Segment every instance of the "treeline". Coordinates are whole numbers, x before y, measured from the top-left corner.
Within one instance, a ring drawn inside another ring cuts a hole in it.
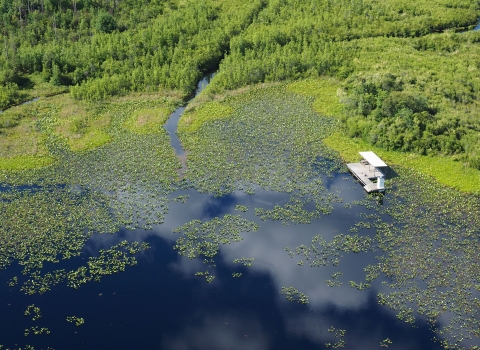
[[[239,1],[186,1],[183,5],[164,2],[155,7],[160,14],[151,19],[135,13],[146,7],[139,3],[125,3],[123,12],[118,8],[120,4],[99,4],[103,7],[88,7],[71,14],[80,21],[75,25],[68,21],[60,27],[54,19],[58,11],[33,7],[33,11],[19,11],[16,21],[13,3],[3,15],[14,18],[3,27],[5,33],[2,37],[4,44],[0,58],[0,63],[3,68],[0,77],[0,84],[19,84],[19,77],[34,74],[41,74],[43,80],[52,84],[72,86],[72,96],[79,99],[96,100],[131,91],[157,90],[160,86],[164,88],[180,89],[187,93],[192,91],[202,74],[218,67],[220,61],[229,49],[230,39],[241,32],[250,24],[254,17],[265,5],[261,0],[255,0],[244,4]],[[47,34],[43,40],[36,36],[37,28]],[[37,15],[44,20],[34,21],[31,17]],[[65,13],[73,10],[62,8]],[[129,10],[132,16],[127,17]]]
[[[360,137],[372,144],[388,150],[396,150],[426,155],[452,155],[469,166],[480,169],[480,65],[477,58],[480,54],[480,33],[476,32],[433,35],[412,39],[386,39],[362,40],[355,43],[355,59],[352,64],[353,74],[345,80],[341,99],[345,107],[345,113],[342,119],[350,137]]]
[[[349,41],[362,38],[383,37],[417,37],[449,28],[463,28],[476,23],[480,13],[479,4],[468,1],[439,1],[433,2],[429,0],[418,1],[390,0],[386,1],[350,0],[271,0],[266,8],[258,14],[251,26],[231,41],[229,54],[222,63],[220,71],[215,78],[211,87],[217,91],[236,88],[252,83],[294,79],[327,74],[345,78],[353,71],[349,66],[353,55],[344,45]]]
[[[19,102],[26,98],[33,79],[39,77],[51,86],[66,85],[75,99],[98,100],[133,91],[154,91],[165,88],[191,93],[202,74],[219,69],[207,90],[217,92],[257,83],[290,80],[326,75],[334,76],[345,82],[344,100],[346,108],[345,123],[348,133],[385,148],[427,154],[453,154],[470,165],[480,168],[478,130],[478,85],[478,33],[452,33],[473,28],[480,14],[480,3],[467,0],[384,0],[255,0],[246,2],[238,0],[123,0],[0,0],[0,109]],[[443,34],[431,35],[446,30]]]

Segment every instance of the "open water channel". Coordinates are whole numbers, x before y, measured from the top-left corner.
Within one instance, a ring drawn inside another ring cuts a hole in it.
[[[171,198],[188,195],[186,203],[171,201],[164,223],[149,230],[121,231],[111,234],[95,234],[89,238],[81,256],[64,261],[54,268],[74,268],[102,249],[107,249],[123,240],[146,242],[152,247],[137,255],[138,265],[127,267],[125,272],[104,277],[100,283],[90,282],[75,290],[60,283],[44,294],[26,295],[6,283],[14,276],[19,275],[21,268],[13,265],[0,272],[0,343],[7,348],[24,348],[27,344],[39,349],[120,349],[209,350],[326,349],[327,345],[352,349],[380,349],[382,341],[389,338],[392,344],[382,343],[392,349],[441,349],[440,343],[432,341],[433,334],[426,322],[420,318],[413,326],[398,319],[393,311],[378,304],[377,293],[387,288],[378,280],[373,282],[370,289],[358,290],[349,286],[349,280],[362,281],[366,277],[362,267],[375,263],[378,252],[344,255],[339,266],[319,267],[301,266],[285,252],[285,248],[308,244],[313,236],[320,234],[327,240],[340,233],[346,233],[359,219],[359,214],[369,212],[365,207],[347,205],[365,197],[362,187],[346,173],[336,173],[329,177],[319,174],[327,189],[343,199],[342,203],[334,203],[333,211],[309,224],[283,225],[281,221],[261,220],[253,213],[256,207],[267,209],[284,204],[289,200],[289,195],[257,188],[253,196],[239,191],[219,197],[189,189],[171,193]],[[195,272],[206,270],[200,259],[189,260],[172,248],[180,235],[172,230],[194,219],[205,221],[228,214],[239,215],[237,204],[247,208],[242,217],[259,224],[259,231],[242,233],[243,241],[221,245],[214,269],[215,278],[210,284]],[[24,317],[25,308],[32,303],[41,308],[42,316],[35,324],[49,328],[50,334],[24,336],[24,330],[32,326],[31,317]],[[180,157],[186,156],[174,132],[184,107],[173,113],[166,126],[171,136],[172,145]],[[293,303],[280,293],[282,287],[294,287],[309,297],[309,304]],[[339,286],[331,287],[324,283],[337,271],[343,272]],[[64,320],[69,315],[81,316],[86,322],[78,327]],[[242,257],[254,259],[251,266],[235,265],[234,260]],[[199,83],[198,94],[208,81],[207,76]],[[373,235],[372,230],[360,230],[359,235]],[[388,192],[384,204],[388,206]]]

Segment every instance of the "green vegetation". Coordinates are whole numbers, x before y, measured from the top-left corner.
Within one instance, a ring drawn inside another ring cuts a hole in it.
[[[281,294],[285,295],[286,299],[290,301],[297,302],[303,304],[308,304],[309,302],[308,296],[307,296],[303,293],[297,290],[296,288],[292,287],[282,287],[281,290]]]
[[[385,347],[388,348],[390,344],[391,345],[393,342],[388,338],[385,339],[380,342],[381,347]]]
[[[199,129],[202,124],[208,121],[211,121],[228,117],[233,111],[230,106],[214,101],[203,104],[199,107],[188,111],[184,114],[180,120],[178,127],[178,132],[193,132]]]
[[[343,105],[341,104],[337,95],[341,87],[340,83],[337,79],[329,78],[321,78],[313,79],[308,79],[291,83],[287,86],[287,90],[294,93],[310,96],[316,98],[312,104],[312,108],[322,116],[339,116],[343,110]]]
[[[454,33],[472,27],[480,15],[480,5],[467,0],[445,1],[421,0],[412,4],[405,0],[363,1],[256,0],[248,3],[237,1],[153,1],[146,7],[134,0],[118,3],[97,3],[86,0],[58,4],[16,3],[11,0],[1,2],[0,49],[0,108],[11,106],[35,96],[49,96],[67,91],[76,99],[99,101],[115,95],[176,89],[188,94],[194,91],[196,83],[203,74],[220,67],[204,95],[212,96],[253,84],[309,79],[291,84],[290,91],[318,96],[314,109],[325,115],[340,117],[349,137],[358,137],[385,150],[395,150],[423,155],[451,155],[469,167],[480,169],[480,151],[478,103],[478,70],[474,61],[478,54],[479,33]],[[196,131],[202,122],[228,116],[232,111],[225,106],[212,102],[197,107],[183,118],[180,131]],[[84,135],[67,135],[71,150],[85,151],[111,142],[110,135],[87,123]],[[334,97],[341,85],[343,93],[338,96],[344,106],[339,106]],[[320,88],[314,81],[321,76],[325,84]],[[135,129],[133,121],[126,125]]]
[[[333,118],[321,118],[308,107],[312,100],[286,91],[285,86],[273,86],[266,88],[251,89],[240,95],[228,96],[222,101],[214,103],[233,111],[227,118],[217,119],[203,123],[200,128],[193,132],[178,132],[184,147],[190,151],[187,161],[186,177],[198,189],[218,195],[229,193],[236,189],[250,193],[254,193],[253,183],[264,188],[293,194],[291,205],[284,211],[291,217],[285,221],[296,218],[295,212],[304,210],[301,201],[314,202],[317,207],[313,215],[316,216],[329,211],[331,201],[335,200],[335,195],[327,193],[317,176],[319,170],[328,173],[340,169],[340,165],[336,160],[335,154],[320,141],[334,131],[337,124]],[[266,218],[272,216],[269,212],[262,213]]]
[[[54,158],[47,156],[16,156],[18,157],[4,158],[0,158],[0,170],[18,171],[35,169],[50,165],[54,162]]]
[[[0,171],[24,170],[40,168],[51,164],[63,154],[65,148],[74,151],[90,151],[113,141],[115,137],[120,137],[123,141],[131,137],[130,132],[138,134],[163,133],[166,138],[166,132],[161,126],[168,117],[169,113],[179,104],[183,96],[177,92],[164,92],[158,93],[140,94],[122,98],[112,99],[107,102],[92,104],[76,101],[67,95],[61,95],[43,98],[30,104],[11,108],[0,115]],[[175,161],[170,155],[171,161]]]
[[[211,270],[216,266],[215,261],[215,257],[219,252],[220,244],[224,245],[240,241],[244,238],[240,235],[243,232],[257,231],[259,227],[253,222],[248,221],[240,216],[227,214],[222,218],[215,217],[210,221],[203,223],[199,220],[194,220],[180,227],[174,229],[174,232],[182,235],[176,242],[174,248],[180,255],[188,257],[190,259],[203,258],[203,263],[208,265]],[[204,277],[209,284],[216,277],[208,270],[203,272],[198,272],[194,275]],[[237,261],[237,263],[251,264],[254,259],[242,258]],[[240,277],[237,274],[233,277]]]
[[[174,108],[168,108],[164,108],[148,109],[144,109],[138,110],[134,112],[130,119],[125,122],[125,127],[131,131],[141,134],[145,134],[158,132],[163,124],[167,121],[170,115]]]
[[[150,1],[148,5],[135,1],[105,3],[77,0],[72,3],[46,4],[16,3],[10,0],[1,2],[2,19],[0,29],[0,64],[2,68],[0,84],[7,90],[1,94],[4,107],[16,103],[20,97],[17,89],[30,89],[33,82],[32,75],[39,75],[53,86],[71,86],[71,95],[78,99],[97,100],[134,91],[158,91],[159,87],[180,89],[186,92],[193,92],[198,79],[203,73],[216,67],[229,47],[229,40],[251,23],[254,17],[265,5],[261,0],[247,3],[238,1]]]
[[[37,307],[33,304],[31,305],[29,305],[24,313],[25,316],[30,315],[32,311],[33,311],[35,315],[33,316],[32,320],[34,321],[42,317],[41,312],[39,307]]]
[[[345,94],[342,98],[346,108],[346,115],[342,118],[346,125],[347,134],[352,137],[360,137],[372,144],[387,150],[396,150],[424,155],[454,155],[456,159],[474,168],[480,169],[478,136],[480,129],[478,109],[478,90],[480,78],[473,59],[479,55],[478,33],[448,33],[407,40],[403,39],[387,40],[383,38],[358,41],[357,45],[359,54],[354,63],[354,74],[344,82]],[[394,60],[399,63],[391,64]]]
[[[337,329],[333,326],[328,329],[329,332],[334,334],[335,338],[339,338],[337,342],[332,344],[333,343],[325,343],[325,346],[328,348],[342,348],[344,347],[346,343],[344,339],[342,338],[345,336],[346,330],[338,329]]]
[[[116,232],[120,227],[149,229],[163,222],[170,200],[186,203],[189,195],[169,199],[174,190],[191,188],[220,196],[239,190],[252,195],[257,188],[289,193],[290,198],[286,204],[253,210],[259,220],[278,220],[285,224],[305,224],[329,214],[342,198],[323,183],[325,178],[344,169],[338,153],[346,160],[357,160],[359,150],[372,149],[394,167],[399,176],[387,181],[389,205],[379,206],[383,196],[369,197],[358,203],[374,213],[350,228],[351,234],[337,234],[329,241],[317,234],[310,244],[287,250],[292,257],[299,256],[298,265],[340,266],[343,254],[382,251],[378,264],[366,266],[364,282],[348,281],[353,288],[366,289],[380,276],[388,277],[391,291],[377,295],[380,303],[396,311],[398,319],[413,323],[417,314],[427,317],[434,327],[442,314],[453,316],[442,329],[435,328],[445,347],[460,347],[460,340],[480,335],[479,303],[471,291],[478,290],[477,245],[480,183],[480,108],[479,32],[457,33],[474,25],[480,15],[480,4],[465,0],[374,1],[224,0],[190,0],[152,1],[92,2],[88,0],[55,3],[0,0],[0,110],[0,185],[0,271],[17,262],[24,267],[24,277],[13,277],[8,284],[30,294],[43,293],[62,282],[75,289],[136,264],[134,255],[149,247],[126,241],[102,251],[77,268],[43,270],[44,265],[79,255],[91,234]],[[176,251],[191,259],[201,258],[209,269],[195,273],[212,283],[215,260],[221,245],[241,241],[243,232],[256,231],[259,225],[240,216],[227,215],[204,222],[196,219],[177,228]],[[186,171],[179,176],[180,162],[171,147],[163,125],[171,112],[190,96],[201,76],[218,68],[213,80],[180,120],[178,134],[188,154]],[[308,297],[291,286],[281,290],[288,300],[307,303]],[[324,282],[330,287],[340,287],[343,273],[337,270]],[[345,330],[331,330],[339,340],[325,346],[343,347]],[[48,328],[27,327],[24,335],[49,333]],[[233,263],[251,266],[254,258],[238,258]],[[376,235],[364,236],[354,233],[374,227]],[[34,321],[42,315],[32,304],[25,313],[35,312]],[[432,178],[470,195],[439,186]],[[66,321],[83,324],[83,319],[71,315]],[[243,215],[250,207],[239,205],[234,208]],[[27,105],[18,105],[35,97],[42,98]],[[388,338],[380,346],[392,344]]]
[[[75,323],[77,327],[83,325],[84,323],[84,318],[82,318],[75,316],[67,316],[66,320],[68,321],[66,322],[75,322]]]

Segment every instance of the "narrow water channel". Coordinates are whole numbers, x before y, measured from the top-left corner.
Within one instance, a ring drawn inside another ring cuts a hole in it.
[[[185,151],[182,146],[180,141],[176,133],[178,127],[178,123],[185,109],[185,106],[181,106],[174,111],[170,116],[165,125],[165,127],[169,134],[170,138],[170,142],[177,155],[180,159],[184,160],[185,156]],[[187,101],[186,105],[196,97],[208,84],[215,74],[216,73],[210,73],[202,78],[197,85],[197,87],[194,95],[191,99]]]

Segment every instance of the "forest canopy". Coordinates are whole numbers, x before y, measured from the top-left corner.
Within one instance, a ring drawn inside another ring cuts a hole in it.
[[[185,94],[192,93],[201,75],[214,70],[218,71],[207,90],[213,94],[257,83],[284,81],[323,76],[336,77],[343,85],[338,97],[345,106],[341,118],[348,134],[389,150],[396,150],[427,154],[453,155],[467,165],[480,169],[480,114],[478,110],[480,76],[478,63],[480,34],[471,30],[480,16],[480,3],[466,0],[384,0],[255,0],[247,2],[236,0],[182,0],[116,1],[74,0],[70,1],[0,0],[0,110],[37,96],[69,92],[73,98],[89,102],[140,91],[150,92],[165,89],[181,90]],[[0,130],[18,124],[18,118],[1,122]]]

